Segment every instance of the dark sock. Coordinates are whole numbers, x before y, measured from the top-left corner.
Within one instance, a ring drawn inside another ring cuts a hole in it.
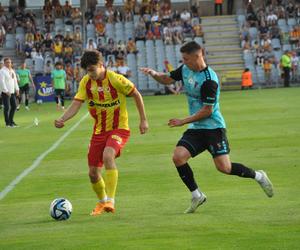
[[[197,189],[198,187],[194,179],[193,172],[188,163],[185,164],[181,166],[176,167],[177,170],[181,179],[191,192]]]
[[[60,103],[59,102],[57,95],[55,98],[56,104]]]
[[[25,106],[28,106],[28,99],[25,99]]]
[[[246,178],[255,178],[255,171],[252,169],[247,167],[242,164],[238,163],[232,163],[231,175],[235,175]]]

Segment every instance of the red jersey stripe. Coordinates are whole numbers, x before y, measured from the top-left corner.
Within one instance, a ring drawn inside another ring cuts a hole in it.
[[[119,106],[118,109],[117,107],[114,111],[113,122],[113,129],[117,129],[119,126],[120,109],[120,108]]]
[[[101,113],[101,133],[106,131],[106,122],[107,114],[106,110],[102,110]]]
[[[95,119],[94,129],[94,133],[95,132],[97,124],[98,124],[98,118],[96,109],[90,109],[89,112],[91,116]]]
[[[96,83],[97,81],[98,91],[98,97],[100,101],[104,101],[105,97],[104,96],[103,85],[101,80],[97,80]],[[100,87],[100,92],[99,90]]]
[[[91,80],[90,78],[86,84],[86,92],[89,99],[93,99],[93,96],[91,90]]]
[[[108,79],[108,83],[110,91],[111,96],[113,100],[117,98],[118,96],[117,90],[113,87],[109,80]]]

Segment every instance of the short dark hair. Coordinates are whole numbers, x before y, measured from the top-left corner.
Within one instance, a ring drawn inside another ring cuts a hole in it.
[[[58,66],[63,66],[62,62],[58,61],[55,63],[55,67]]]
[[[184,43],[180,49],[180,52],[183,53],[191,54],[202,49],[202,48],[198,43],[194,41],[192,41]]]
[[[81,58],[81,67],[86,70],[88,66],[93,65],[95,65],[101,62],[101,63],[103,62],[103,58],[101,53],[99,51],[95,50],[87,50],[89,51],[85,51]]]
[[[11,60],[11,58],[9,57],[5,57],[3,60],[4,63],[9,60]]]

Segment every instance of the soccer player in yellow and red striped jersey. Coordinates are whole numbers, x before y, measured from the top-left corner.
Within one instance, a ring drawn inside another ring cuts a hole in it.
[[[54,121],[57,128],[62,128],[65,122],[73,117],[78,111],[84,101],[87,101],[88,108],[90,115],[94,118],[94,122],[93,134],[90,143],[88,155],[89,175],[92,186],[99,200],[91,215],[98,215],[104,212],[114,212],[115,195],[118,178],[118,172],[115,161],[115,158],[119,156],[121,150],[129,138],[130,134],[128,123],[128,115],[126,105],[126,97],[129,96],[133,97],[140,117],[140,123],[139,127],[141,135],[147,132],[148,126],[142,96],[131,81],[121,75],[105,69],[101,53],[97,51],[85,51],[81,59],[81,67],[88,72],[82,79],[79,85],[78,91],[71,104],[63,115],[58,119]],[[103,165],[105,168],[105,176],[102,178],[101,169]]]

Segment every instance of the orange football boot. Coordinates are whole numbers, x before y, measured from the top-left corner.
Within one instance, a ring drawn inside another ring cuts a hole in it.
[[[114,203],[110,201],[109,201],[105,203],[104,208],[105,211],[108,212],[114,213],[115,212]]]
[[[105,210],[106,212],[105,207],[106,203],[100,202],[98,202],[96,206],[92,212],[89,214],[92,216],[96,216],[102,214]]]

